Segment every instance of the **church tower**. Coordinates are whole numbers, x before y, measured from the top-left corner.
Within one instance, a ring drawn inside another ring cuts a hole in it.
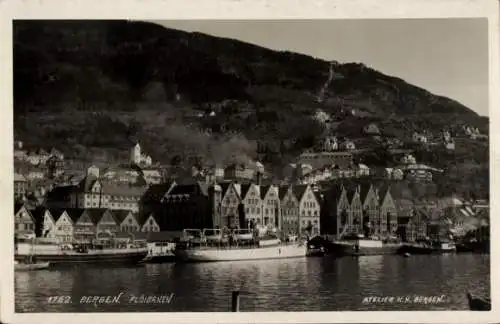
[[[139,143],[135,143],[137,144],[131,149],[130,161],[131,163],[140,164],[141,160],[141,148]]]

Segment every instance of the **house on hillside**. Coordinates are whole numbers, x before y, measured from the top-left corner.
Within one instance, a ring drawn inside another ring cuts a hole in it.
[[[426,143],[428,142],[428,138],[425,134],[416,132],[414,132],[412,136],[412,139],[414,143]]]
[[[250,180],[254,178],[255,172],[255,168],[252,167],[246,164],[236,164],[236,163],[229,166],[225,169],[224,178],[229,180],[238,179],[243,179]]]
[[[14,195],[15,199],[21,199],[25,197],[27,186],[27,181],[25,177],[21,174],[17,173],[14,173]]]
[[[130,150],[130,162],[135,164],[138,165],[143,165],[148,166],[152,165],[152,158],[148,155],[143,153],[140,144],[137,142],[135,146]]]
[[[339,148],[340,150],[347,151],[355,150],[356,148],[356,146],[354,142],[348,139],[346,139],[340,143]]]
[[[355,165],[355,171],[356,177],[360,177],[369,176],[371,172],[370,173],[370,168],[364,164],[359,164]]]
[[[363,133],[367,135],[369,135],[376,136],[381,134],[379,127],[374,123],[372,123],[365,125],[363,128]]]

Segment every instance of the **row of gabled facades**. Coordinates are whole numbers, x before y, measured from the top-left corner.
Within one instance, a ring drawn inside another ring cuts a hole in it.
[[[22,204],[15,204],[14,208],[15,232],[16,237],[42,237],[56,240],[63,243],[67,242],[92,243],[95,239],[121,236],[139,232],[147,233],[150,232],[159,232],[160,229],[155,218],[152,214],[147,217],[140,217],[140,215],[126,210],[112,210],[101,208],[91,208],[87,209],[77,208],[70,208],[64,209],[39,207],[35,209],[30,209]]]
[[[30,213],[40,213],[41,209],[48,217],[42,228],[52,227],[54,236],[66,237],[65,230],[59,231],[57,221],[63,227],[71,223],[75,229],[87,224],[90,229],[92,223],[95,228],[91,233],[98,233],[103,225],[102,220],[116,231],[180,231],[187,228],[210,228],[267,226],[279,228],[283,233],[316,235],[321,234],[341,235],[347,233],[359,233],[384,236],[395,235],[411,240],[428,235],[430,219],[423,211],[426,203],[416,203],[411,199],[403,199],[395,188],[389,185],[364,182],[340,182],[320,192],[315,192],[310,185],[289,185],[229,182],[213,183],[197,182],[185,184],[174,181],[146,186],[118,186],[90,173],[78,185],[54,188],[48,195],[43,208],[38,208],[34,211],[24,208]],[[16,217],[16,223],[23,224],[22,218]],[[47,218],[33,215],[35,220]],[[42,230],[38,235],[44,235]]]

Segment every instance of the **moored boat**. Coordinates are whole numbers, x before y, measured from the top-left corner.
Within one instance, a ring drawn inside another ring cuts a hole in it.
[[[218,229],[206,229],[194,235],[190,235],[186,233],[185,239],[176,245],[175,254],[181,261],[188,262],[205,262],[256,260],[305,257],[307,253],[307,245],[303,241],[283,243],[277,236],[268,235],[264,236],[257,235],[248,229],[239,229],[226,233]],[[220,239],[207,240],[205,234],[215,232]]]
[[[442,242],[439,241],[435,242],[426,241],[426,242],[405,243],[398,251],[401,254],[409,253],[410,254],[439,254],[452,253],[456,252],[456,248],[455,243],[450,241]]]
[[[468,291],[467,296],[469,307],[469,309],[475,311],[490,311],[491,309],[491,299],[487,298],[476,296],[469,292]]]
[[[15,271],[25,271],[40,270],[49,268],[50,264],[49,262],[23,262],[15,261],[14,268]]]
[[[143,243],[131,243],[124,245],[112,245],[90,244],[86,245],[78,244],[60,244],[50,240],[34,239],[29,242],[23,241],[16,242],[16,249],[15,260],[21,262],[29,256],[35,257],[38,262],[48,262],[54,266],[66,264],[93,263],[137,263],[144,259],[148,253],[147,246]]]
[[[340,240],[332,240],[328,246],[328,254],[340,256],[344,256],[348,255],[355,256],[377,255],[396,254],[403,244],[396,239],[390,238],[382,239],[378,237],[370,237],[366,238],[364,235],[358,234],[344,235]]]

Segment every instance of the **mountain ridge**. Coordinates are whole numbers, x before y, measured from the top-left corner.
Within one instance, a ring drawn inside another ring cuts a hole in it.
[[[105,151],[119,159],[125,157],[130,144],[139,140],[152,151],[155,159],[167,163],[174,157],[183,154],[186,146],[192,151],[201,150],[208,155],[214,154],[195,143],[201,142],[212,148],[218,145],[226,146],[252,158],[257,156],[257,142],[264,142],[273,152],[283,154],[281,158],[269,157],[269,164],[280,164],[312,145],[325,134],[320,125],[308,118],[318,110],[326,111],[339,125],[339,136],[361,136],[362,125],[373,121],[398,130],[397,135],[409,136],[409,131],[428,128],[436,132],[445,127],[459,130],[462,125],[469,124],[487,132],[487,120],[455,100],[433,94],[422,88],[414,86],[401,79],[384,74],[360,63],[342,63],[314,58],[305,54],[273,50],[237,40],[166,28],[155,23],[134,21],[14,21],[14,137],[33,147],[48,145],[59,147],[69,155],[76,150]],[[194,118],[202,111],[217,110],[215,118]],[[236,134],[241,144],[240,148],[230,138]],[[225,151],[223,160],[234,154]],[[179,137],[172,129],[184,135]]]

